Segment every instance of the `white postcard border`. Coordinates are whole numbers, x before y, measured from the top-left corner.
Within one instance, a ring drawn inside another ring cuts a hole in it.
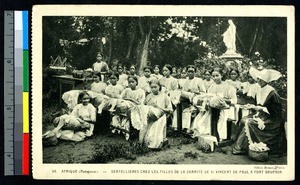
[[[293,180],[295,176],[295,89],[294,85],[295,75],[295,11],[293,6],[189,6],[175,5],[177,6],[161,5],[150,6],[132,5],[37,5],[33,6],[32,23],[32,108],[32,170],[34,179],[110,179],[114,180],[121,179],[152,180],[239,180],[243,181],[250,180],[273,180],[277,181],[286,180]],[[44,164],[42,156],[42,16],[70,16],[72,15],[83,16],[203,16],[246,17],[287,17],[287,36],[288,40],[287,44],[288,86],[288,132],[287,136],[288,144],[288,148],[287,165],[215,165],[179,165],[125,164]],[[273,169],[279,173],[266,173],[267,168]],[[264,171],[264,173],[259,173],[259,171]]]

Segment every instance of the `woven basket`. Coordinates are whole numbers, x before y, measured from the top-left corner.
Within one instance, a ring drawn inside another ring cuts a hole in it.
[[[248,153],[248,157],[253,160],[256,161],[263,162],[268,160],[269,158],[269,153],[268,155],[269,151],[268,150],[262,151],[256,151],[249,149]]]

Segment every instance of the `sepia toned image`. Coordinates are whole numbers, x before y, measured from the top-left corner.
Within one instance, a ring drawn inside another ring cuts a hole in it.
[[[206,180],[292,180],[294,176],[294,54],[294,10],[290,7],[257,6],[253,7],[213,6],[33,6],[32,59],[33,143],[33,174],[35,178],[50,179],[123,179]],[[57,13],[57,8],[64,10]]]

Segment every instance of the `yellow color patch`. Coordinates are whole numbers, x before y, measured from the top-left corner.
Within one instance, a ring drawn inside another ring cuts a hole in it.
[[[29,97],[28,92],[23,92],[23,133],[29,133]]]

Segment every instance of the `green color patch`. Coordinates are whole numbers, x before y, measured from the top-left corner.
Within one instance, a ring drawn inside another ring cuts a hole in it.
[[[29,66],[28,59],[29,61],[28,56],[28,50],[23,50],[23,92],[28,92],[29,86],[29,74],[28,76],[29,72]]]

